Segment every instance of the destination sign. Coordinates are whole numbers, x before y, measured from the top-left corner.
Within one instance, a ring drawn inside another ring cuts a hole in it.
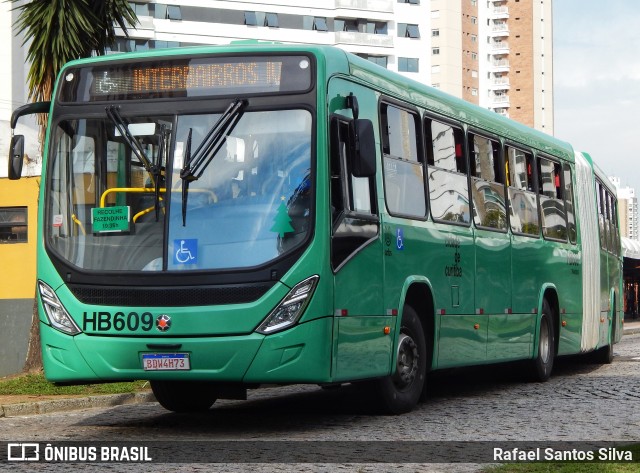
[[[85,102],[113,100],[132,100],[162,98],[198,97],[291,92],[308,90],[311,86],[311,63],[309,58],[304,56],[243,56],[241,57],[201,57],[143,61],[119,62],[67,71],[62,79],[60,100],[64,102]]]

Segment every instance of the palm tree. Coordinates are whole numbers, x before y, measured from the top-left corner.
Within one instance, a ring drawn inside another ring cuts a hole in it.
[[[116,23],[128,37],[128,27],[137,25],[137,18],[127,0],[31,0],[14,8],[21,12],[15,26],[17,34],[24,33],[25,39],[23,44],[30,43],[27,58],[31,65],[28,75],[29,96],[32,101],[46,101],[50,99],[57,74],[65,63],[71,60],[89,56],[93,53],[103,56],[106,48],[114,43],[116,37],[115,32]],[[22,0],[9,0],[14,4]]]
[[[89,56],[94,53],[103,56],[106,48],[115,42],[115,29],[117,24],[128,37],[128,27],[134,27],[139,21],[127,0],[32,0],[25,3],[21,0],[9,0],[20,13],[15,25],[16,34],[24,33],[25,39],[23,45],[29,43],[27,59],[31,64],[28,75],[29,100],[34,101],[50,101],[57,75],[65,63],[71,60]],[[34,308],[30,338],[25,370],[37,369],[42,367],[40,344],[39,321],[36,301]],[[40,142],[43,142],[47,116],[40,114],[37,119],[40,125]]]

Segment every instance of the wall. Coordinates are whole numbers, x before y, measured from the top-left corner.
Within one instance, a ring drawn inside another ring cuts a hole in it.
[[[37,206],[40,177],[11,181],[5,178],[0,179],[0,207],[28,206],[28,243],[0,243],[0,376],[22,372],[28,346],[35,290],[36,268]]]

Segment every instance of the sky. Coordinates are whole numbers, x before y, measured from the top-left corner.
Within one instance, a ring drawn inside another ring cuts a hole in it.
[[[640,0],[553,0],[554,94],[554,133],[557,138],[570,142],[577,150],[588,152],[607,175],[620,177],[622,187],[635,187],[637,196],[640,192],[640,125],[637,120],[640,115]]]

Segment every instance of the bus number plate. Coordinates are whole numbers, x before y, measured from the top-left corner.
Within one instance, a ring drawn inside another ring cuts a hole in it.
[[[167,371],[184,370],[190,370],[190,361],[188,353],[174,353],[170,354],[142,354],[143,368],[146,371],[159,371],[163,370]]]

